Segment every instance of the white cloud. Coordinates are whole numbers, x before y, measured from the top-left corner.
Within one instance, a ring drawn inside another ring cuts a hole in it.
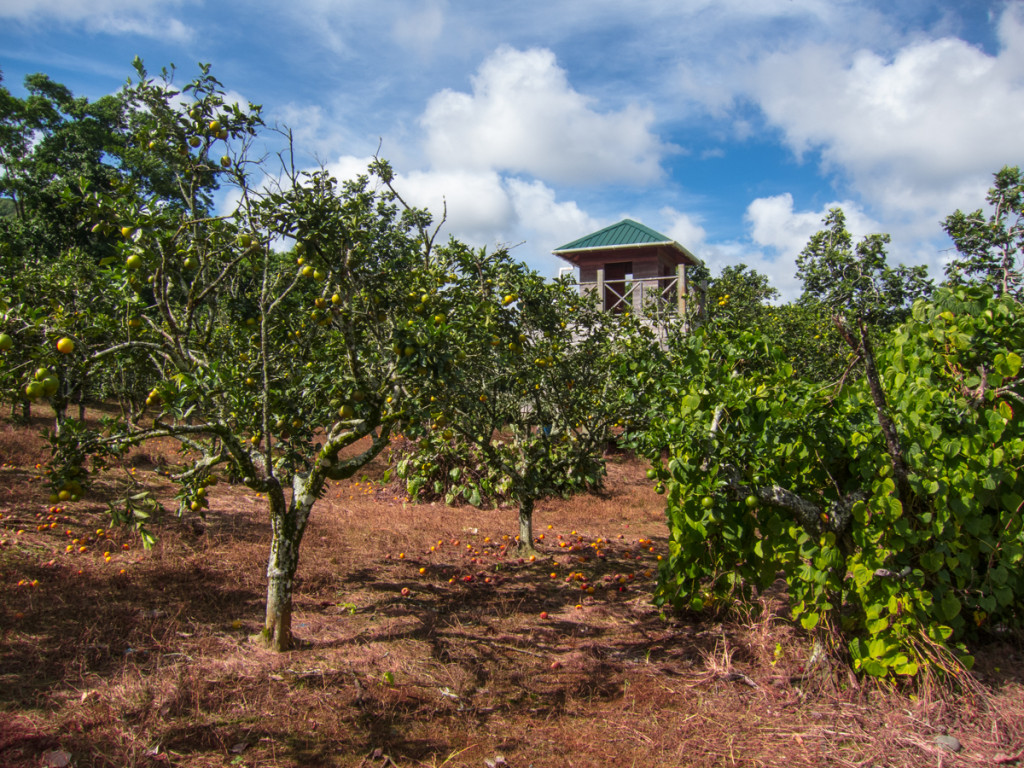
[[[446,209],[447,217],[441,236],[452,235],[470,245],[489,248],[512,247],[516,256],[544,275],[554,275],[564,263],[550,253],[553,248],[604,225],[588,215],[573,201],[559,201],[554,190],[542,182],[502,177],[494,171],[475,172],[456,170],[447,172],[420,171],[396,175],[395,185],[409,204],[429,208],[438,222]]]
[[[539,181],[527,181],[516,178],[504,178],[494,171],[415,171],[395,174],[394,185],[408,205],[429,209],[437,223],[446,215],[440,238],[452,235],[466,243],[478,247],[523,247],[520,257],[545,275],[553,275],[562,263],[549,252],[559,245],[605,225],[588,215],[573,201],[559,201],[554,190]],[[349,179],[365,173],[372,158],[343,156],[329,166],[329,171],[339,179]]]
[[[459,170],[444,171],[418,171],[400,175],[396,179],[396,187],[410,204],[428,208],[438,221],[447,210],[446,231],[473,245],[492,245],[510,236],[516,222],[516,211],[500,176],[494,172],[475,172]]]
[[[1022,147],[1020,133],[1024,120],[1024,21],[1020,4],[1008,6],[999,23],[1001,50],[995,57],[955,37],[910,43],[888,58],[864,49],[848,58],[837,46],[817,45],[768,56],[759,66],[752,91],[768,120],[782,130],[785,142],[797,155],[818,149],[826,169],[844,175],[873,209],[886,211],[888,216],[934,220],[984,193],[990,174],[1004,165],[1019,163]]]
[[[432,96],[420,121],[427,134],[424,145],[434,168],[457,168],[525,174],[554,183],[588,183],[621,181],[643,183],[658,179],[661,173],[659,159],[665,148],[651,130],[654,117],[652,109],[630,106],[621,111],[602,113],[594,110],[592,100],[574,90],[550,50],[534,49],[523,51],[502,47],[483,63],[473,80],[472,95],[447,89]]]
[[[305,29],[305,33],[311,41],[316,41],[316,47],[324,46],[337,56],[350,57],[355,53],[359,40],[352,30],[362,5],[356,0],[295,0],[289,4],[270,3],[266,5],[282,12],[285,18]],[[379,6],[375,6],[374,10],[379,12]]]
[[[172,14],[184,4],[186,0],[90,0],[86,2],[79,0],[0,0],[0,18],[13,19],[27,25],[36,25],[55,21],[63,25],[80,25],[89,31],[118,35],[139,35],[186,42],[194,36],[194,30]]]
[[[341,181],[352,180],[361,175],[369,175],[369,166],[374,161],[372,157],[341,156],[333,162],[327,165],[326,169],[332,176]]]
[[[526,181],[515,178],[508,180],[506,185],[518,219],[526,230],[530,232],[536,246],[550,250],[590,232],[600,229],[604,224],[587,214],[574,201],[558,202],[555,191],[540,181]]]
[[[668,207],[661,210],[661,216],[669,222],[666,235],[686,248],[704,261],[702,253],[707,235],[706,231],[697,218]]]
[[[791,194],[787,193],[777,196],[755,199],[748,207],[745,218],[750,226],[751,238],[757,245],[774,249],[779,254],[795,256],[804,248],[811,236],[822,228],[824,219],[831,209],[840,208],[844,212],[847,229],[855,241],[867,235],[881,232],[880,225],[864,213],[858,204],[850,200],[830,202],[817,211],[794,211],[794,202]]]
[[[714,277],[720,274],[724,267],[744,264],[769,278],[770,283],[780,292],[780,301],[795,300],[803,290],[796,274],[796,259],[812,235],[822,228],[823,219],[831,208],[843,208],[848,228],[855,243],[865,236],[879,231],[878,224],[865,214],[858,204],[848,200],[829,203],[817,211],[795,211],[792,194],[786,194],[756,199],[749,204],[744,218],[750,238],[710,242],[699,217],[666,207],[658,215],[668,223],[664,233],[702,259]]]

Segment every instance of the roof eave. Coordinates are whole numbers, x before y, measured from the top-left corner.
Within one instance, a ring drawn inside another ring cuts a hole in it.
[[[581,255],[588,252],[622,250],[634,250],[644,247],[664,246],[680,252],[696,265],[704,265],[701,260],[676,241],[666,241],[641,243],[631,243],[570,249],[561,249],[552,251],[552,253],[573,262],[574,260],[572,255],[577,254]]]

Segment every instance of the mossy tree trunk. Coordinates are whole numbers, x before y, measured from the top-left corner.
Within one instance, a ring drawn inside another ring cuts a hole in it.
[[[287,501],[280,485],[267,494],[271,509],[272,537],[267,572],[268,579],[265,623],[260,640],[267,647],[278,652],[290,650],[294,645],[291,622],[294,579],[298,566],[300,544],[316,495],[309,492],[305,478],[297,476],[293,482],[292,500]]]

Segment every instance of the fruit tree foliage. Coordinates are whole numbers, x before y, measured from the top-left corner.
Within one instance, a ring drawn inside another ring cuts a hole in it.
[[[395,426],[417,418],[410,391],[426,380],[452,373],[457,350],[449,343],[444,317],[424,323],[407,300],[408,292],[439,292],[450,274],[432,252],[428,215],[399,206],[391,191],[366,177],[341,183],[325,171],[294,169],[288,149],[276,164],[260,160],[252,146],[266,135],[258,107],[228,102],[221,86],[205,66],[200,76],[178,89],[167,74],[153,79],[137,61],[137,77],[118,95],[126,109],[125,143],[136,152],[149,152],[149,174],[129,174],[114,188],[85,184],[77,193],[91,229],[116,235],[115,254],[100,260],[89,289],[108,298],[96,311],[85,309],[71,321],[58,313],[47,321],[52,332],[71,339],[75,351],[62,355],[62,365],[83,372],[131,370],[149,384],[145,413],[110,419],[96,434],[77,426],[62,431],[55,447],[55,477],[80,477],[83,458],[164,437],[179,441],[189,461],[173,478],[179,485],[180,510],[201,513],[209,505],[208,486],[224,478],[237,479],[266,498],[272,530],[264,640],[279,651],[291,647],[291,594],[302,537],[314,504],[331,481],[348,477],[382,450]],[[139,495],[126,499],[123,515],[144,526],[154,508]],[[24,302],[16,320],[26,328],[37,305]],[[214,189],[228,192],[226,212],[215,206]],[[137,387],[137,382],[110,376],[111,386]],[[30,345],[19,329],[15,341],[20,348]]]
[[[518,507],[520,548],[532,547],[532,511],[536,500],[596,489],[604,473],[603,454],[614,428],[631,409],[620,391],[615,369],[650,345],[634,318],[598,311],[592,297],[579,295],[575,286],[565,282],[546,282],[540,275],[512,261],[506,251],[484,254],[455,244],[447,250],[456,279],[453,285],[463,300],[451,312],[459,333],[452,336],[461,351],[458,376],[419,389],[419,408],[430,417],[406,433],[417,442],[417,450],[399,460],[394,469],[412,496],[437,495],[449,503],[464,502],[474,505],[507,501]]]

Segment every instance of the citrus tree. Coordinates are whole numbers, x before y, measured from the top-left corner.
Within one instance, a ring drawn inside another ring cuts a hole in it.
[[[92,317],[104,332],[69,332],[68,360],[89,370],[134,366],[150,383],[143,418],[110,418],[102,434],[73,429],[57,447],[55,475],[66,476],[90,453],[118,450],[156,438],[177,439],[191,460],[178,474],[180,508],[201,513],[209,503],[208,487],[227,476],[264,495],[272,530],[263,641],[277,651],[292,647],[291,600],[301,541],[312,509],[328,481],[348,478],[384,449],[394,425],[415,417],[416,399],[406,394],[429,370],[447,372],[451,353],[441,324],[411,328],[407,321],[421,319],[407,294],[437,290],[447,274],[435,267],[427,215],[395,206],[390,192],[374,189],[367,177],[341,183],[324,171],[300,172],[286,158],[273,172],[252,158],[252,144],[264,135],[258,107],[229,103],[208,69],[179,90],[166,74],[153,79],[137,61],[137,78],[123,89],[132,148],[150,152],[174,184],[154,183],[151,175],[127,179],[116,191],[83,188],[92,228],[117,231],[117,255],[104,262],[97,279],[116,307],[111,314]],[[148,511],[128,500],[127,515],[143,519]],[[228,194],[219,203],[219,213],[214,188]]]
[[[628,414],[619,395],[616,371],[633,348],[643,343],[634,319],[600,312],[593,301],[567,282],[548,282],[503,251],[484,253],[453,243],[445,250],[459,302],[444,302],[443,316],[456,330],[453,340],[459,350],[458,377],[423,385],[415,395],[428,419],[406,431],[418,448],[395,466],[411,495],[437,495],[449,503],[466,502],[475,505],[508,501],[517,508],[520,551],[533,549],[533,510],[537,500],[598,488],[604,473],[603,454],[616,427]],[[423,296],[423,303],[433,308],[435,298]]]
[[[771,313],[770,302],[778,297],[778,291],[770,283],[769,278],[744,264],[725,266],[718,276],[708,281],[706,292],[706,322],[712,322],[718,319],[727,319],[723,326],[739,331],[745,328],[764,323],[770,319]]]
[[[0,373],[0,393],[14,404],[23,405],[25,415],[32,399],[46,397],[54,407],[58,431],[70,398],[81,402],[88,383],[83,377],[85,372],[56,347],[66,332],[83,333],[101,328],[103,323],[83,319],[86,314],[96,316],[111,311],[111,305],[95,277],[102,261],[116,253],[117,233],[87,226],[89,213],[79,191],[84,186],[111,192],[134,167],[125,140],[125,108],[120,96],[106,96],[94,102],[74,97],[67,88],[38,73],[25,78],[25,96],[20,98],[0,86],[0,326],[7,339],[0,339],[5,365]]]

